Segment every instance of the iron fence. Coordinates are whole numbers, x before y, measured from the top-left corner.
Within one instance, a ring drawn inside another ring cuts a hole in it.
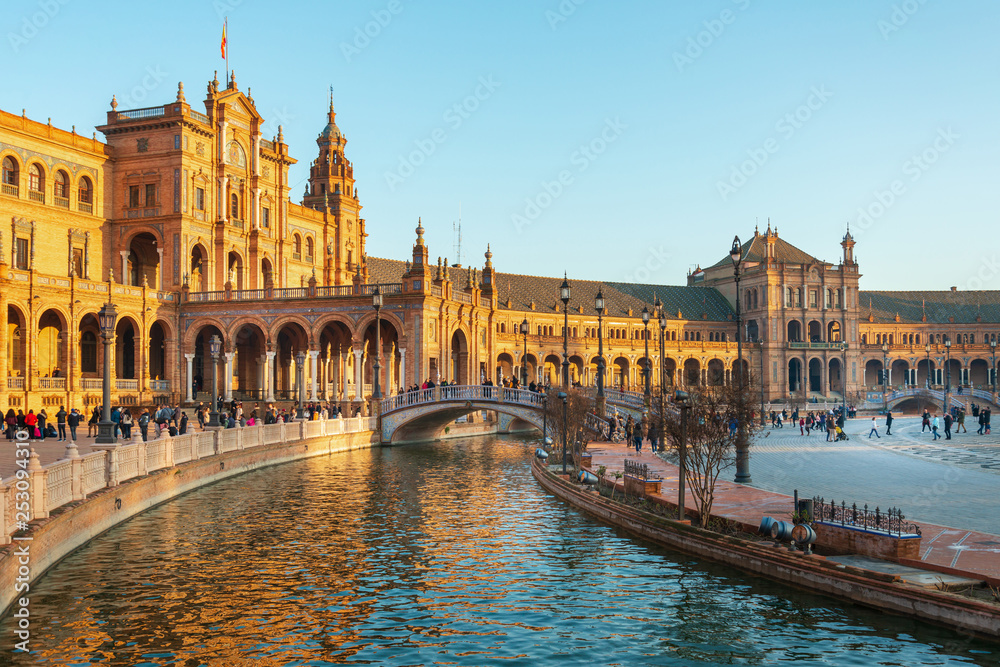
[[[882,512],[878,506],[871,511],[866,503],[861,509],[854,503],[849,507],[844,500],[839,505],[833,500],[827,504],[823,498],[813,498],[815,521],[821,523],[834,524],[856,528],[872,532],[881,532],[899,536],[904,534],[921,535],[920,527],[915,524],[905,522],[905,515],[897,508],[890,508]]]

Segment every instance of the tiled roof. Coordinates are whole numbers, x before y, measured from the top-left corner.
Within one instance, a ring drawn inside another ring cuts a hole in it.
[[[945,324],[951,323],[949,318],[954,318],[954,323],[977,323],[977,316],[983,322],[1000,322],[1000,291],[959,291],[859,291],[859,319],[864,321],[871,312],[877,322],[885,322],[894,321],[898,312],[901,322],[921,322],[925,313],[927,322]]]
[[[639,318],[644,305],[652,309],[655,294],[663,303],[669,319],[684,319],[718,321],[730,321],[734,318],[733,311],[725,299],[715,288],[589,281],[569,279],[572,292],[570,313],[578,312],[577,307],[582,305],[584,314],[595,315],[594,300],[598,289],[602,289],[605,300],[605,315],[609,317],[626,317],[631,307],[633,317]],[[559,300],[559,287],[564,279],[556,277],[539,277],[497,272],[496,282],[500,310],[531,311],[531,303],[535,305],[534,312],[558,312],[555,305],[563,306]],[[405,269],[403,262],[371,257],[367,257],[371,282],[400,282]],[[464,269],[450,269],[452,278],[458,285],[464,285]]]
[[[796,264],[807,264],[821,261],[789,243],[779,237],[775,236],[774,251],[775,258],[779,263]],[[750,240],[742,244],[743,256],[744,261],[763,262],[766,256],[766,235],[756,233]],[[727,255],[714,264],[709,269],[732,264],[731,258]]]

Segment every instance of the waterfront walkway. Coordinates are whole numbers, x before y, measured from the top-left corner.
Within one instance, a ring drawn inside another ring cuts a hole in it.
[[[1000,536],[914,520],[922,534],[920,558],[926,564],[962,571],[976,578],[985,577],[1000,579]],[[793,496],[729,482],[734,470],[727,470],[721,475],[716,487],[713,515],[756,526],[765,515],[781,520],[790,520],[793,509]],[[637,459],[662,475],[661,496],[672,502],[676,502],[678,490],[678,468],[649,452],[648,442],[639,455],[622,444],[601,442],[589,444],[588,450],[592,455],[592,471],[604,464],[609,473],[622,470],[625,458]],[[689,487],[686,494],[686,507],[691,508],[697,507]]]

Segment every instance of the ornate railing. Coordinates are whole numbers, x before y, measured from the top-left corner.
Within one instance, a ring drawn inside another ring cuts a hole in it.
[[[165,113],[163,105],[158,107],[154,107],[120,111],[116,114],[118,119],[126,119],[130,120],[139,119],[154,118],[163,116]]]
[[[528,390],[499,387],[488,385],[447,385],[411,392],[406,392],[383,399],[381,406],[382,414],[412,406],[444,401],[471,401],[505,403],[511,403],[541,408],[546,395]]]
[[[190,112],[190,116],[195,119],[205,124],[209,124],[209,120],[208,116],[197,111],[191,110]]]
[[[873,510],[869,510],[867,503],[860,509],[855,502],[849,507],[843,500],[839,506],[833,500],[827,505],[822,497],[813,499],[815,521],[821,523],[839,525],[869,532],[877,532],[900,536],[907,535],[921,536],[920,528],[916,524],[904,522],[906,516],[897,508],[890,508],[883,512],[877,507]]]
[[[66,378],[62,377],[41,377],[39,380],[39,387],[42,389],[66,389]]]
[[[25,387],[25,378],[22,376],[8,376],[7,381],[7,388],[15,390],[23,390]]]
[[[338,285],[334,286],[317,286],[316,293],[318,297],[334,297],[351,296],[353,293],[353,285]]]
[[[648,465],[634,460],[625,459],[623,471],[625,476],[635,479],[647,480],[654,479],[660,479],[654,472],[652,475]]]
[[[639,410],[645,409],[644,393],[605,388],[605,397],[607,402]]]

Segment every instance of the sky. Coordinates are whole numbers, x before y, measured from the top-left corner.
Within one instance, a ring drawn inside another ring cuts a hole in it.
[[[1000,211],[997,160],[1000,150],[1000,87],[998,81],[1000,3],[978,0],[711,1],[561,0],[479,2],[390,0],[325,2],[242,0],[157,0],[143,3],[70,0],[6,0],[2,11],[4,66],[0,81],[0,108],[85,133],[105,121],[112,94],[122,110],[170,103],[183,80],[188,101],[197,110],[215,70],[226,71],[219,51],[223,20],[228,17],[230,61],[241,90],[250,89],[271,137],[280,123],[297,164],[291,169],[292,200],[299,201],[325,118],[330,86],[367,221],[368,255],[402,259],[410,257],[417,219],[422,218],[431,255],[457,260],[455,225],[461,218],[463,265],[482,266],[487,243],[500,272],[684,285],[688,271],[726,256],[735,234],[745,240],[770,222],[781,237],[820,259],[836,263],[847,224],[856,240],[863,289],[1000,289],[1000,262],[987,238]]]

